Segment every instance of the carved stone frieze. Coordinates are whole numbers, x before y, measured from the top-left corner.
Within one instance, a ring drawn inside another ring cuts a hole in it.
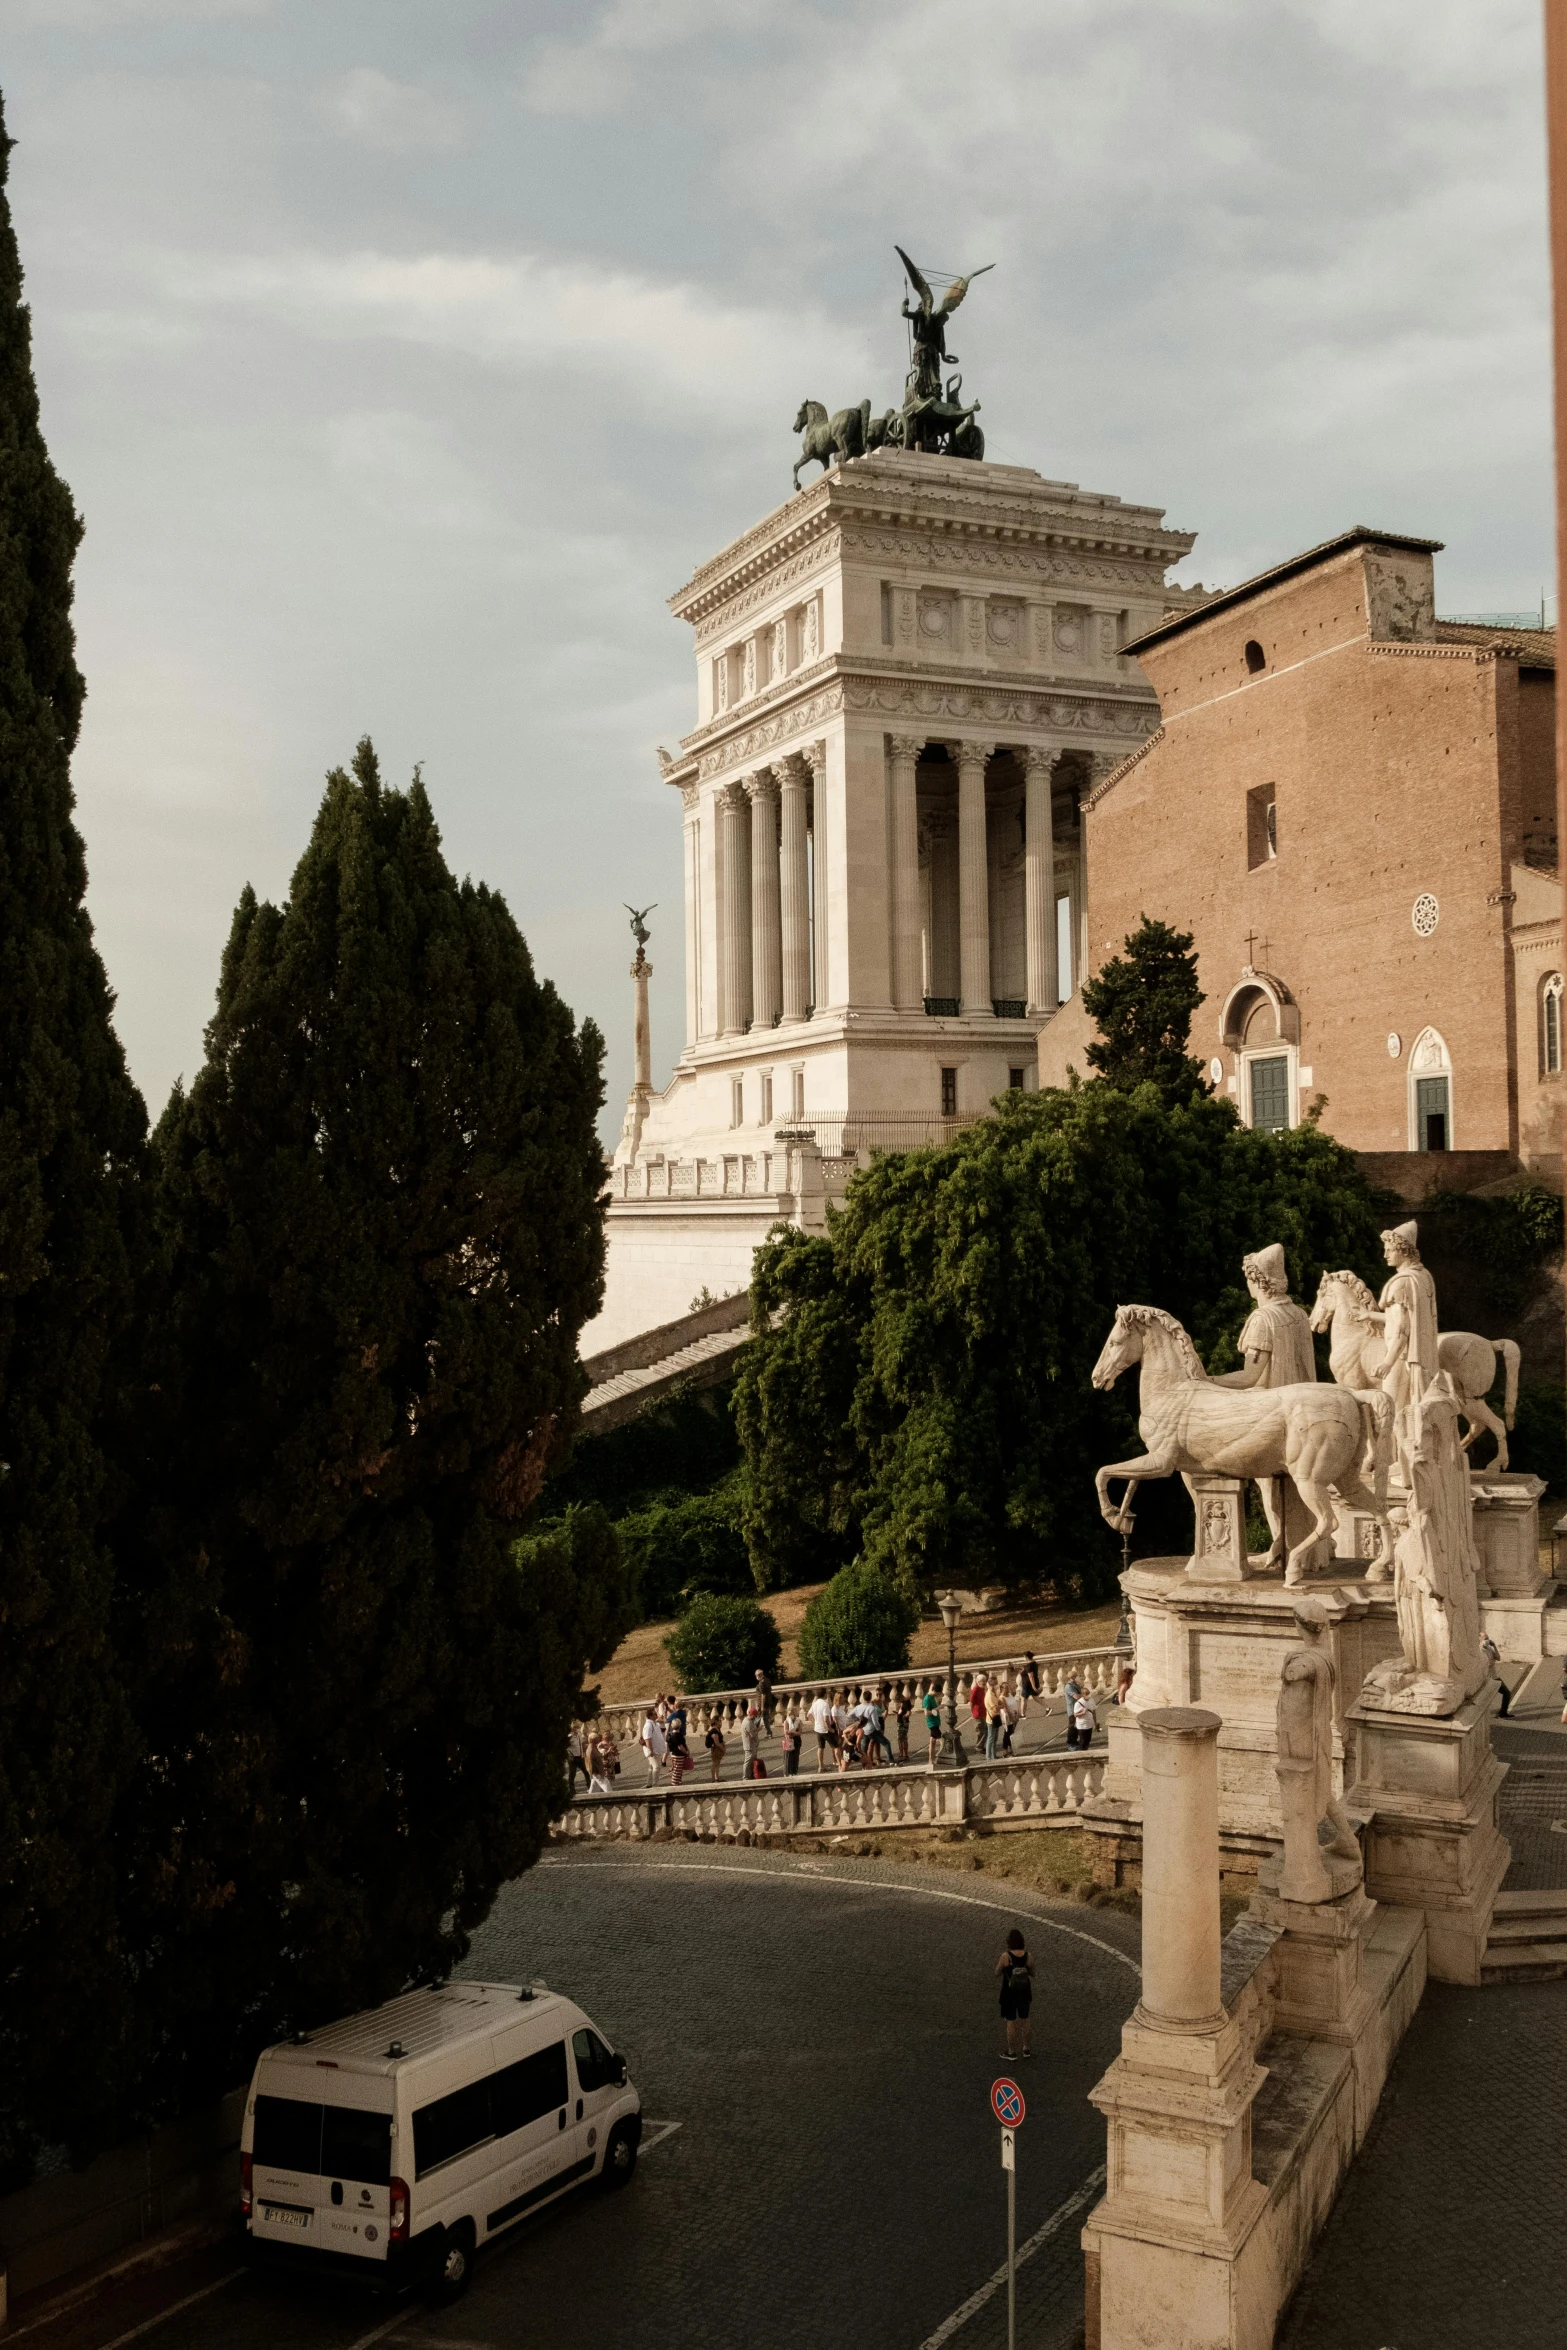
[[[699,808],[701,795],[699,784],[682,784],[681,791],[683,813],[687,816],[695,814]]]
[[[807,729],[816,727],[845,708],[843,684],[838,681],[804,701],[795,702],[761,719],[747,730],[702,753],[698,773],[704,781],[727,769],[748,764],[787,742],[801,748],[809,759],[810,746],[799,746],[796,739]]]
[[[1077,697],[1069,699],[999,686],[904,682],[900,680],[848,679],[844,685],[844,707],[857,714],[880,714],[892,719],[964,720],[987,727],[1007,723],[1127,737],[1143,735],[1157,721],[1153,705]]]
[[[833,532],[813,542],[810,546],[703,614],[694,629],[695,644],[699,653],[732,630],[782,590],[799,585],[831,567],[841,552],[840,534]]]
[[[1140,588],[1150,601],[1163,605],[1165,565],[1179,558],[1165,551],[1153,553],[1145,560],[1078,554],[1068,546],[1048,547],[918,536],[911,532],[846,530],[840,535],[844,555],[891,559],[935,572],[976,571],[1056,585],[1101,583]]]

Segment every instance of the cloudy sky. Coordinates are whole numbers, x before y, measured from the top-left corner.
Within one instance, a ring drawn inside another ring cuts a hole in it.
[[[679,807],[653,756],[695,720],[689,633],[663,607],[696,564],[788,495],[798,400],[894,402],[905,363],[893,238],[943,266],[997,265],[969,297],[956,338],[994,457],[1157,506],[1200,537],[1182,578],[1226,583],[1358,520],[1444,539],[1438,601],[1445,612],[1527,608],[1551,574],[1539,0],[790,0],[5,0],[0,59],[48,439],[88,524],[76,580],[88,712],[76,768],[96,921],[133,1066],[156,1114],[174,1077],[197,1066],[221,942],[242,883],[282,896],[330,767],[369,730],[394,780],[422,760],[452,862],[505,892],[544,970],[608,1031],[612,1129],[630,1076],[625,900],[661,902],[654,919],[655,1075],[680,1048]]]

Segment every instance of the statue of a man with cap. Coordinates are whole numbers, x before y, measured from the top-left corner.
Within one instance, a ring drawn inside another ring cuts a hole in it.
[[[1283,1245],[1274,1242],[1242,1258],[1242,1269],[1254,1306],[1239,1335],[1238,1347],[1244,1358],[1244,1368],[1218,1377],[1214,1384],[1242,1388],[1275,1388],[1316,1381],[1317,1373],[1309,1316],[1290,1296]],[[1271,1535],[1270,1564],[1282,1551],[1285,1538],[1282,1495],[1288,1481],[1282,1478],[1258,1484]]]
[[[1412,1419],[1438,1369],[1437,1306],[1433,1278],[1419,1256],[1417,1221],[1411,1220],[1381,1232],[1384,1256],[1392,1272],[1380,1295],[1378,1312],[1365,1318],[1381,1324],[1384,1346],[1378,1382],[1393,1404],[1401,1477],[1406,1489],[1411,1485]]]

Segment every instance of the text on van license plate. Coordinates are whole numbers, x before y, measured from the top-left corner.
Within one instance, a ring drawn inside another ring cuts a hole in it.
[[[312,2216],[310,2210],[264,2204],[263,2215],[267,2222],[288,2227],[307,2229]]]

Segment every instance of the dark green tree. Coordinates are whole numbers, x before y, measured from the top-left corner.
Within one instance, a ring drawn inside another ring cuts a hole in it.
[[[771,1677],[777,1674],[782,1640],[774,1617],[754,1598],[702,1593],[693,1598],[664,1645],[681,1690],[693,1693],[749,1688],[759,1667]]]
[[[74,658],[71,569],[82,526],[42,439],[19,257],[4,186],[10,143],[0,117],[0,1458],[8,1465],[0,1493],[0,2182],[24,2175],[40,2135],[88,2145],[129,2064],[109,1825],[135,1743],[111,1638],[113,1579],[102,1527],[111,1504],[103,1435],[117,1383],[116,1342],[127,1326],[136,1275],[136,1225],[147,1121],[112,1028],[112,1000],[85,907],[85,854],[74,822],[70,764],[86,690]]]
[[[1322,1269],[1343,1266],[1379,1278],[1378,1216],[1350,1153],[1310,1125],[1277,1135],[1242,1129],[1231,1106],[1199,1092],[1172,1106],[1148,1083],[1129,1092],[1099,1081],[1070,1090],[1003,1096],[997,1112],[940,1149],[884,1156],[856,1177],[826,1236],[782,1235],[759,1250],[752,1275],[753,1333],[737,1382],[736,1417],[751,1477],[746,1532],[759,1582],[794,1580],[805,1557],[859,1552],[918,1592],[953,1585],[1054,1583],[1089,1598],[1113,1590],[1120,1544],[1099,1516],[1092,1477],[1099,1464],[1139,1450],[1132,1379],[1103,1396],[1089,1377],[1118,1303],[1151,1302],[1178,1315],[1214,1369],[1237,1367],[1234,1340],[1247,1309],[1240,1257],[1267,1239],[1282,1240],[1297,1296],[1310,1297]],[[1137,1551],[1172,1551],[1190,1541],[1190,1507],[1178,1481],[1138,1493]]]
[[[408,1980],[450,1967],[502,1883],[534,1860],[560,1792],[560,1752],[584,1673],[605,1659],[632,1611],[617,1538],[596,1507],[517,1547],[551,1463],[564,1451],[583,1386],[576,1336],[602,1294],[601,1042],[537,976],[502,899],[449,873],[423,784],[388,790],[364,741],[349,773],[335,770],[284,907],[242,897],[227,948],[203,1066],[187,1096],[177,1090],[156,1132],[170,1264],[158,1485],[145,1525],[144,1705],[150,1748],[128,1839],[167,2096],[238,2078],[257,2041],[287,2024],[376,2002]]]
[[[825,1679],[903,1669],[909,1662],[909,1642],[919,1622],[920,1608],[903,1583],[864,1561],[855,1561],[832,1577],[806,1608],[799,1635],[799,1667],[802,1678]]]
[[[1137,931],[1125,938],[1125,957],[1112,959],[1082,985],[1083,1006],[1099,1027],[1101,1039],[1086,1046],[1089,1068],[1123,1091],[1151,1081],[1172,1105],[1208,1089],[1202,1066],[1187,1050],[1193,1013],[1205,999],[1198,982],[1194,938],[1145,915]]]

